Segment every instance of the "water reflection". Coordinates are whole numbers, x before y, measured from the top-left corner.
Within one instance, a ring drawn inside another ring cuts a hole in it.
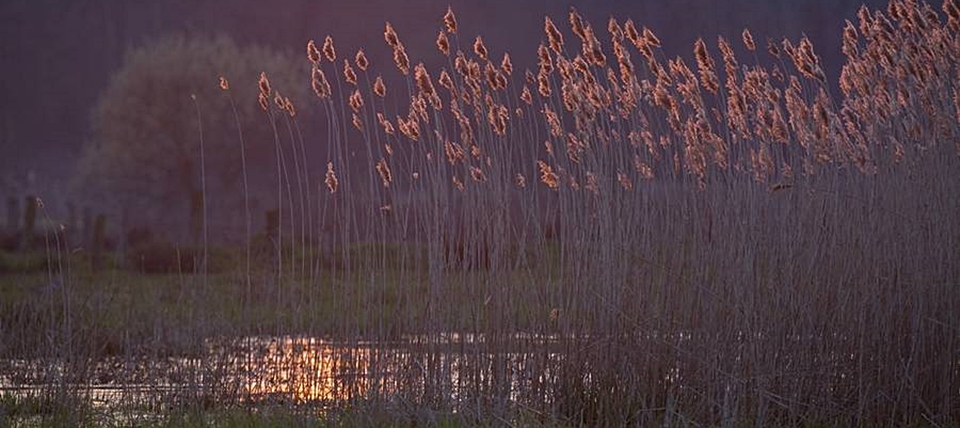
[[[516,346],[517,339],[534,340],[534,336],[522,338],[514,337],[513,345],[491,353],[489,344],[484,344],[484,352],[480,352],[482,337],[450,334],[437,336],[431,341],[421,337],[410,337],[398,342],[372,342],[342,343],[302,337],[250,338],[212,346],[211,355],[239,355],[226,370],[240,387],[240,393],[249,399],[288,399],[297,402],[341,402],[357,398],[378,398],[400,393],[422,395],[455,401],[472,396],[494,392],[515,399],[528,383],[546,384],[550,365],[558,359],[556,352],[544,352],[543,344],[553,338],[536,337],[539,353]]]
[[[207,339],[201,355],[194,358],[152,358],[146,357],[110,358],[81,364],[49,360],[0,360],[0,393],[37,396],[64,389],[81,396],[97,407],[156,411],[185,402],[209,401],[213,403],[252,402],[335,404],[359,398],[376,399],[401,395],[410,399],[453,403],[477,397],[500,397],[510,400],[522,399],[521,394],[545,396],[559,353],[551,349],[559,340],[555,337],[530,335],[512,335],[497,342],[482,336],[451,334],[440,334],[430,337],[414,336],[391,342],[345,342],[298,336]]]

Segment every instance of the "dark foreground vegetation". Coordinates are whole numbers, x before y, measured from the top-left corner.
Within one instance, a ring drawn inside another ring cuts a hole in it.
[[[28,253],[4,254],[4,263],[43,270],[0,277],[0,417],[13,424],[335,425],[760,426],[956,426],[960,412],[960,124],[960,8],[947,0],[939,12],[923,2],[894,0],[886,12],[863,9],[843,33],[845,62],[838,89],[825,76],[810,40],[757,41],[747,30],[736,43],[726,40],[695,43],[693,67],[663,51],[653,31],[611,18],[605,34],[571,11],[569,34],[547,19],[537,71],[514,70],[509,55],[489,51],[480,38],[461,39],[452,10],[446,14],[436,45],[450,66],[433,72],[412,60],[396,31],[387,23],[384,36],[407,86],[386,88],[378,77],[393,67],[368,63],[362,51],[343,56],[330,39],[307,46],[313,100],[289,100],[262,74],[258,85],[262,114],[274,128],[276,204],[265,232],[252,229],[249,206],[241,211],[243,244],[222,248],[207,241],[207,207],[218,199],[200,180],[193,245],[182,247],[158,243],[97,255],[71,251],[58,231],[43,233],[42,263]],[[319,103],[331,147],[322,161],[308,158],[293,101]],[[236,84],[225,75],[219,83],[226,98]],[[205,154],[201,133],[196,155],[202,168]]]

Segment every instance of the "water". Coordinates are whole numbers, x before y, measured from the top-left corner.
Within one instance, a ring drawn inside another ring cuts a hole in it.
[[[444,403],[456,403],[478,397],[497,397],[510,401],[531,399],[530,394],[539,394],[543,400],[550,392],[550,379],[559,360],[559,338],[550,336],[514,335],[497,343],[485,337],[450,333],[429,337],[413,336],[390,342],[346,342],[295,336],[268,336],[208,339],[200,356],[188,358],[112,357],[82,363],[38,360],[0,360],[0,393],[24,397],[68,391],[98,409],[106,411],[161,413],[166,409],[187,404],[206,406],[239,403],[265,403],[311,405],[323,408],[339,405],[355,399],[389,399],[400,397]]]

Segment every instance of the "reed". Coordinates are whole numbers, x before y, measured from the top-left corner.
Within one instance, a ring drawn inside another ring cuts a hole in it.
[[[665,53],[654,31],[630,21],[608,21],[609,46],[575,9],[567,16],[579,50],[547,16],[535,71],[513,72],[516,53],[498,52],[478,35],[463,53],[457,19],[448,8],[435,45],[449,65],[434,71],[409,57],[396,28],[387,22],[383,37],[400,73],[367,61],[363,48],[343,64],[341,83],[332,40],[307,45],[310,79],[327,130],[325,159],[308,159],[299,132],[276,133],[278,220],[273,264],[247,260],[243,281],[212,277],[209,286],[193,291],[190,276],[157,288],[143,300],[175,303],[169,310],[207,308],[206,317],[155,314],[145,323],[111,305],[102,314],[77,308],[71,312],[72,337],[98,338],[69,356],[46,360],[22,332],[61,331],[59,297],[19,300],[0,311],[0,356],[40,362],[38,373],[67,373],[80,386],[108,355],[124,355],[124,361],[156,361],[158,355],[191,354],[190,365],[157,364],[145,370],[154,382],[176,372],[183,390],[170,393],[163,402],[184,409],[192,403],[256,405],[289,403],[376,419],[384,412],[419,423],[437,423],[436,415],[463,415],[465,424],[626,425],[949,425],[958,419],[960,272],[960,138],[958,89],[960,46],[955,2],[944,1],[945,22],[932,6],[919,1],[893,0],[887,11],[862,10],[842,33],[845,62],[835,91],[809,38],[767,43],[768,57],[756,53],[758,43],[747,29],[740,35],[749,60],[742,61],[729,40],[717,38],[718,61],[706,39],[696,40],[688,60]],[[295,124],[293,105],[261,74],[259,100],[271,125]],[[76,283],[66,294],[102,298],[108,293]],[[306,167],[327,164],[323,181],[311,184]],[[231,311],[235,287],[245,290],[243,311]],[[121,336],[101,332],[127,322],[137,330]],[[132,404],[135,395],[127,390],[121,402]]]

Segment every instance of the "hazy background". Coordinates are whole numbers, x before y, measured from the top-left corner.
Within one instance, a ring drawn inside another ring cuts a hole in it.
[[[277,1],[245,0],[225,1],[203,0],[135,1],[109,0],[60,1],[44,0],[3,0],[0,9],[0,193],[29,192],[42,196],[53,213],[60,212],[71,197],[67,187],[85,141],[92,139],[91,111],[114,72],[121,66],[126,51],[172,34],[191,36],[227,36],[241,46],[257,44],[303,57],[305,41],[333,35],[342,58],[365,46],[372,62],[387,74],[394,73],[382,35],[383,21],[391,21],[404,41],[413,62],[435,63],[440,59],[433,45],[443,12],[450,3],[459,17],[462,38],[471,39],[481,33],[492,52],[510,51],[519,70],[532,65],[535,49],[542,37],[542,19],[547,13],[566,26],[566,11],[573,5],[601,31],[610,15],[633,19],[641,26],[648,26],[662,38],[667,56],[679,54],[689,58],[693,40],[703,36],[713,48],[718,34],[737,40],[742,27],[749,27],[760,44],[768,37],[794,39],[805,33],[813,40],[831,80],[835,80],[840,66],[839,41],[844,19],[852,19],[862,0],[685,0],[671,1],[419,0],[397,1],[374,0],[350,1],[292,0]],[[870,8],[884,7],[883,1],[867,0]],[[305,71],[302,82],[307,87],[310,81]],[[256,82],[232,82],[236,85],[252,85]],[[600,39],[608,40],[604,29]]]

